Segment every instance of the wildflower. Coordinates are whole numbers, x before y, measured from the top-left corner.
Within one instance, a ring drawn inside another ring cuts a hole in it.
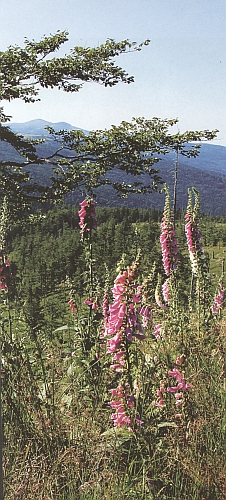
[[[92,310],[95,310],[100,307],[100,305],[98,299],[94,297],[92,297],[90,298],[85,300],[84,303],[87,305],[92,306]]]
[[[96,229],[97,225],[97,224],[94,218],[96,214],[94,201],[85,199],[82,203],[80,203],[81,208],[78,212],[79,218],[79,225],[81,229],[80,233],[83,235],[86,234],[92,230],[90,229]]]
[[[175,270],[177,267],[179,248],[178,250],[178,242],[175,231],[171,215],[170,202],[170,198],[168,189],[166,189],[166,198],[164,211],[162,220],[161,225],[161,233],[160,240],[162,251],[163,264],[166,275],[169,276],[172,270]]]
[[[113,414],[112,412],[111,418],[114,422],[114,426],[118,428],[127,425],[131,425],[132,423],[132,419],[126,414],[125,401],[126,397],[125,396],[125,391],[123,387],[124,386],[119,385],[116,389],[113,389],[110,391],[115,398],[116,396],[116,400],[113,400],[108,403],[110,406],[116,410]]]
[[[174,404],[178,405],[182,404],[182,395],[181,391],[184,392],[191,389],[191,386],[185,382],[181,373],[177,368],[173,368],[173,369],[168,371],[168,376],[171,377],[175,378],[177,382],[176,386],[167,387],[167,392],[169,393],[173,393],[176,400]]]
[[[129,367],[126,361],[128,353],[128,347],[134,338],[141,339],[145,338],[142,323],[147,324],[149,317],[149,308],[142,306],[142,287],[136,284],[134,279],[135,275],[135,263],[132,267],[128,266],[126,270],[120,272],[116,278],[112,289],[113,299],[113,303],[108,305],[107,297],[104,298],[103,306],[104,318],[104,332],[102,336],[107,337],[107,352],[112,354],[112,363],[109,367],[119,373],[123,373],[124,380],[126,375],[124,370]],[[134,395],[128,393],[128,387],[131,391],[131,386],[127,384],[120,386],[116,389],[112,389],[111,392],[114,397],[108,404],[116,410],[111,416],[115,427],[127,426],[128,430],[132,430],[131,425],[135,422],[140,425],[144,425],[139,415],[130,415],[133,408],[135,408],[135,400]],[[133,390],[137,392],[136,385]]]
[[[127,394],[128,386],[122,387],[124,386],[120,385],[115,389],[111,389],[111,394],[116,398],[108,403],[115,411],[111,416],[115,427],[122,427],[128,425],[127,429],[130,431],[132,430],[130,426],[135,422],[139,424],[139,425],[143,425],[144,423],[141,419],[137,413],[132,419],[132,416],[128,415],[129,409],[132,410],[135,408],[135,399],[134,395]]]
[[[167,224],[164,217],[161,225],[162,233],[160,237],[160,241],[162,250],[163,264],[166,275],[169,276],[171,271],[177,269],[178,255],[179,250],[177,246],[178,242],[175,231],[172,224],[168,225]]]
[[[162,299],[160,283],[160,278],[159,276],[158,282],[156,286],[155,293],[155,299],[156,303],[161,309],[165,309],[166,307],[167,306],[163,303]]]
[[[165,302],[168,303],[169,303],[171,298],[170,295],[170,280],[169,278],[163,283],[162,287],[163,297]]]
[[[212,312],[215,316],[221,308],[222,308],[225,296],[224,287],[222,282],[221,281],[218,291],[214,297],[214,299],[212,308]]]
[[[181,399],[182,397],[182,393],[175,393],[174,395],[176,399]]]
[[[177,365],[181,365],[185,359],[185,355],[183,354],[179,356],[178,356],[175,363]]]
[[[160,333],[161,335],[162,324],[158,324],[154,326],[154,330],[153,334],[158,341],[161,337]]]
[[[192,268],[192,272],[196,275],[198,274],[200,259],[204,256],[203,252],[201,239],[202,239],[201,233],[198,226],[199,201],[199,197],[197,191],[193,189],[195,196],[195,204],[192,210],[192,195],[189,190],[188,204],[187,211],[185,215],[185,231],[191,264]]]
[[[123,338],[122,340],[122,332],[118,331],[116,335],[107,341],[108,345],[107,352],[109,353],[113,353],[118,349],[120,348]]]
[[[72,297],[68,302],[70,308],[72,313],[76,312],[77,310],[77,309],[74,304]]]
[[[120,352],[116,352],[113,357],[113,361],[117,361],[117,363],[110,365],[110,368],[114,370],[119,373],[121,373],[123,372],[123,368],[125,364],[125,358],[124,360],[125,351],[118,351]]]
[[[164,406],[165,402],[164,398],[165,388],[163,384],[157,391],[157,397],[158,397],[157,401],[153,401],[152,404],[157,407],[160,408],[162,408]]]
[[[142,325],[143,327],[147,327],[150,319],[150,308],[147,306],[143,306],[138,309],[138,313],[142,316]]]
[[[131,342],[133,337],[141,339],[145,338],[140,320],[139,315],[148,316],[148,311],[138,305],[141,303],[141,288],[134,283],[134,272],[133,268],[128,266],[126,271],[125,270],[116,277],[112,291],[114,300],[112,304],[109,305],[107,317],[105,320],[105,336],[113,336],[112,338],[107,340],[108,346],[108,352],[113,352],[119,348],[124,338]]]

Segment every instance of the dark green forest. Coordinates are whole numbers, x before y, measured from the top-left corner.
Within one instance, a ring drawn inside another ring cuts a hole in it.
[[[71,288],[81,308],[87,290],[87,265],[86,252],[81,237],[78,224],[78,205],[69,205],[60,207],[54,207],[42,215],[36,214],[32,215],[25,222],[13,225],[8,232],[7,245],[11,264],[12,276],[10,291],[10,299],[15,301],[18,313],[23,310],[28,325],[33,328],[41,328],[44,324],[50,335],[52,331],[69,320],[68,300]],[[156,273],[161,272],[162,260],[159,240],[162,211],[154,209],[128,208],[123,206],[117,208],[97,207],[97,216],[98,226],[92,237],[96,293],[104,288],[105,273],[107,268],[112,280],[117,266],[123,255],[127,264],[136,258],[139,247],[141,251],[141,272],[146,275],[155,261]],[[215,246],[220,242],[226,245],[226,236],[225,215],[217,218],[202,215],[201,226],[204,246]],[[186,247],[186,243],[183,226],[184,213],[178,209],[177,216],[177,232],[181,250]],[[181,273],[185,273],[188,266],[188,260],[184,259],[181,263]]]

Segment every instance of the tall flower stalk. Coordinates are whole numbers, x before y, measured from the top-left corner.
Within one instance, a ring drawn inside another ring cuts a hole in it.
[[[205,319],[207,313],[209,316],[210,300],[210,280],[208,259],[203,249],[202,240],[202,236],[199,227],[200,199],[198,191],[194,187],[192,190],[188,190],[188,204],[185,219],[185,231],[191,265],[192,272],[190,296],[190,304],[194,290],[197,298],[197,306],[200,325]],[[193,198],[192,194],[194,195],[195,201],[193,207]]]
[[[97,223],[95,217],[96,216],[95,203],[92,199],[84,199],[80,204],[80,210],[78,211],[79,219],[79,224],[81,236],[82,241],[86,244],[86,255],[88,271],[88,285],[87,290],[88,296],[85,301],[85,304],[89,307],[88,328],[86,337],[84,340],[85,350],[89,351],[91,347],[90,337],[91,338],[92,315],[93,311],[99,307],[99,303],[97,297],[95,297],[94,283],[93,264],[93,254],[92,235],[92,231],[97,228]]]
[[[137,262],[134,262],[132,266],[128,266],[126,270],[120,272],[116,278],[112,289],[113,301],[109,306],[108,312],[104,317],[107,348],[107,353],[111,354],[112,358],[111,369],[121,375],[121,382],[116,389],[112,389],[111,392],[113,399],[108,403],[115,411],[112,415],[115,427],[120,427],[126,425],[130,426],[136,422],[142,423],[135,410],[136,406],[132,373],[132,369],[130,357],[130,346],[135,339],[141,340],[145,338],[144,328],[148,321],[149,317],[149,311],[148,307],[142,304],[142,287],[136,283]]]
[[[191,190],[188,190],[188,202],[187,209],[185,217],[185,231],[189,253],[190,260],[193,274],[198,275],[200,268],[200,260],[203,255],[202,238],[201,233],[199,227],[199,218],[200,202],[198,193],[193,187],[193,191],[195,196],[195,203],[193,209],[192,202],[192,194]]]
[[[165,204],[161,226],[161,233],[160,240],[162,252],[163,264],[166,276],[169,277],[172,271],[177,270],[178,256],[179,251],[178,246],[178,241],[176,237],[175,229],[174,224],[174,218],[171,213],[170,200],[170,196],[168,187],[165,187],[166,195]]]
[[[96,214],[95,205],[94,201],[90,199],[84,199],[80,204],[81,208],[78,212],[79,218],[79,226],[81,229],[81,233],[82,237],[86,237],[90,233],[92,229],[96,229],[97,228],[97,224],[95,218]]]

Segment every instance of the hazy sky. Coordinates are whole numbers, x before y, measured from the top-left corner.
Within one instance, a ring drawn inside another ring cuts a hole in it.
[[[5,112],[13,116],[12,122],[23,122],[37,117],[54,122],[66,121],[75,126],[89,130],[109,127],[113,124],[117,125],[123,120],[130,121],[132,117],[144,116],[148,120],[154,116],[165,118],[179,118],[179,131],[219,128],[220,132],[215,143],[226,146],[226,0],[0,0],[0,50],[4,50],[10,45],[23,45],[24,38],[39,40],[44,35],[54,34],[58,30],[69,30],[69,41],[64,45],[63,54],[75,45],[96,46],[111,37],[118,41],[128,38],[139,43],[147,38],[151,38],[151,43],[140,52],[122,55],[117,60],[129,74],[135,76],[135,83],[130,85],[120,84],[110,90],[96,84],[86,84],[80,92],[71,95],[55,90],[41,91],[42,102],[32,104],[25,104],[19,101],[13,101],[5,104]]]

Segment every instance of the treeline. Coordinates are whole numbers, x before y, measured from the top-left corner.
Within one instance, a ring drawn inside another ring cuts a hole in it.
[[[85,295],[87,283],[86,274],[87,265],[84,246],[82,242],[78,222],[78,205],[64,208],[55,208],[43,215],[34,215],[23,224],[14,225],[9,232],[7,241],[12,272],[12,281],[10,289],[10,297],[23,312],[30,327],[40,327],[45,324],[45,327],[51,331],[65,322],[65,316],[68,312],[69,289],[73,288],[78,301]],[[139,246],[143,249],[142,265],[149,267],[151,258],[158,255],[161,262],[159,250],[155,248],[160,232],[159,222],[160,212],[154,210],[128,209],[124,207],[116,209],[97,208],[98,229],[92,233],[92,239],[95,279],[98,287],[103,287],[107,267],[110,273],[115,271],[118,262],[124,252],[128,257],[128,262],[135,257]]]
[[[56,207],[43,214],[37,214],[32,216],[23,223],[14,225],[8,233],[8,239],[7,243],[12,273],[12,280],[10,288],[10,298],[16,305],[18,315],[22,311],[28,325],[32,328],[39,328],[44,325],[51,332],[69,320],[69,309],[67,305],[69,298],[69,292],[72,288],[77,301],[83,303],[84,297],[87,292],[87,271],[86,250],[81,240],[81,236],[78,224],[78,206],[73,205],[64,207]],[[112,283],[115,276],[117,265],[124,254],[126,264],[130,264],[137,256],[138,249],[141,249],[140,269],[146,275],[151,271],[154,261],[156,266],[156,273],[162,273],[161,251],[159,243],[161,212],[157,210],[136,208],[132,209],[125,207],[114,208],[104,207],[97,207],[97,213],[96,217],[98,224],[97,230],[92,232],[92,242],[94,281],[97,290],[103,290],[106,274],[106,269]],[[218,220],[208,217],[203,217],[201,223],[201,229],[204,245],[216,245],[220,240],[226,245],[226,227],[222,218]],[[179,266],[184,277],[189,271],[189,264],[185,253],[186,245],[183,225],[184,215],[180,210],[177,215],[177,234],[179,241],[179,246],[182,252]]]

